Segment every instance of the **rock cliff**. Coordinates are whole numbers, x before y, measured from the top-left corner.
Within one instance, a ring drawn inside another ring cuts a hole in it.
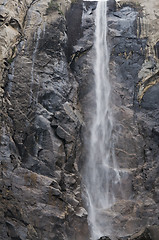
[[[1,164],[1,182],[0,186],[1,208],[1,222],[0,231],[1,239],[85,239],[82,235],[87,235],[86,212],[82,206],[81,199],[80,179],[78,169],[78,163],[80,155],[81,143],[80,129],[83,124],[83,120],[78,99],[78,84],[70,69],[65,52],[67,42],[65,13],[70,4],[69,2],[40,1],[4,1],[1,5],[0,11],[1,23],[1,106],[2,110],[1,121],[1,150],[0,154]]]
[[[0,104],[1,110],[0,129],[0,235],[2,240],[85,240],[89,239],[86,204],[82,197],[84,190],[81,181],[84,164],[87,159],[87,151],[91,118],[94,108],[94,86],[92,65],[94,60],[94,18],[96,6],[96,2],[90,2],[59,0],[55,1],[49,0],[0,0]],[[145,0],[131,1],[109,1],[108,17],[110,57],[110,77],[112,85],[112,105],[115,121],[114,136],[116,157],[121,170],[124,200],[121,200],[121,193],[119,193],[119,201],[100,218],[103,225],[103,216],[109,218],[110,225],[104,228],[114,227],[113,235],[125,239],[140,239],[143,235],[147,239],[157,240],[159,220],[158,179],[159,164],[158,160],[159,128],[158,121],[159,115],[158,98],[159,84],[159,35],[158,30],[159,4],[154,0],[149,3]],[[149,225],[149,230],[139,231]],[[143,231],[150,231],[151,235]]]

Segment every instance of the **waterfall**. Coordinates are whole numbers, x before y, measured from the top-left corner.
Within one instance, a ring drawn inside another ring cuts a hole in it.
[[[34,39],[36,42],[35,47],[33,52],[32,61],[31,76],[31,80],[33,84],[34,80],[34,68],[36,57],[36,55],[39,43],[41,31],[41,29],[39,26],[37,33],[35,31],[34,35]],[[37,34],[37,38],[36,36]]]
[[[31,90],[30,97],[30,102],[32,101],[33,95],[33,91],[34,77],[35,79],[34,72],[35,68],[34,70],[36,58],[36,56],[38,48],[41,35],[41,27],[39,27],[37,31],[37,32],[34,33],[34,41],[36,41],[35,47],[33,53],[32,60],[31,75],[31,88],[30,92]],[[39,80],[37,79],[36,79],[37,81]]]
[[[15,63],[15,60],[13,60],[13,62],[11,64],[11,68],[9,73],[8,74],[8,85],[7,90],[10,95],[12,91],[12,85],[14,77],[15,69],[15,65],[14,67]]]
[[[86,189],[86,199],[88,207],[88,219],[90,226],[92,240],[96,240],[102,236],[111,234],[111,227],[105,213],[116,201],[117,189],[119,190],[120,186],[120,177],[118,167],[115,158],[113,147],[113,119],[110,102],[111,88],[109,78],[109,52],[107,42],[107,1],[100,1],[97,3],[95,24],[95,51],[96,57],[94,63],[95,98],[95,112],[90,131],[90,137],[89,152],[87,162],[85,166],[85,174],[84,181]]]

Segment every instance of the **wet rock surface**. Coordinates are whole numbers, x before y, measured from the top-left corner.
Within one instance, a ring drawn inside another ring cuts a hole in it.
[[[0,59],[1,63],[0,76],[0,101],[2,112],[0,122],[0,164],[0,235],[2,240],[18,239],[23,240],[47,239],[58,240],[84,240],[89,238],[87,219],[87,213],[81,195],[81,177],[87,153],[89,130],[91,123],[91,117],[94,110],[94,86],[92,65],[94,61],[94,21],[96,2],[73,2],[70,9],[70,4],[60,0],[54,5],[49,5],[50,1],[2,1],[0,11],[0,22],[1,36]],[[116,158],[121,168],[121,172],[124,200],[121,200],[121,193],[117,192],[118,202],[109,209],[102,213],[101,223],[106,230],[113,226],[115,230],[114,235],[123,240],[158,240],[159,208],[158,173],[159,169],[158,158],[159,128],[158,123],[159,112],[158,103],[158,70],[159,72],[157,33],[150,37],[146,33],[146,27],[142,0],[140,6],[128,2],[124,5],[109,0],[109,11],[108,15],[110,58],[110,77],[112,84],[112,106],[114,113],[115,124],[114,133]],[[156,19],[150,19],[150,24],[156,29]],[[103,221],[106,217],[109,223]],[[103,240],[110,237],[102,237]],[[152,226],[146,228],[147,224]]]
[[[119,200],[109,209],[99,213],[99,220],[106,233],[110,232],[113,227],[112,234],[117,237],[131,235],[135,232],[139,232],[141,228],[147,225],[159,224],[158,217],[157,185],[158,173],[158,163],[157,159],[158,153],[158,139],[157,135],[158,123],[158,99],[157,95],[158,91],[158,61],[154,56],[154,51],[152,55],[148,49],[149,37],[142,35],[143,27],[142,21],[138,22],[139,17],[145,21],[141,6],[128,2],[117,7],[116,11],[109,10],[108,17],[108,29],[109,45],[111,50],[110,57],[110,78],[112,85],[112,106],[114,113],[115,125],[114,129],[115,151],[117,160],[121,169],[120,173],[123,189],[123,193],[119,193],[116,188],[116,193]],[[91,124],[91,119],[94,109],[94,88],[92,67],[94,59],[94,47],[79,56],[75,60],[73,67],[73,71],[79,84],[79,97],[84,115],[84,120],[86,124],[83,128],[84,141],[83,156],[87,156],[87,151],[89,135],[89,131]],[[82,49],[89,43],[91,45],[93,41],[94,21],[94,13],[90,5],[85,6],[83,25],[83,36],[78,41],[74,49]],[[81,172],[84,171],[84,163],[81,158]],[[89,30],[86,26],[89,21]],[[123,195],[125,200],[120,200]]]

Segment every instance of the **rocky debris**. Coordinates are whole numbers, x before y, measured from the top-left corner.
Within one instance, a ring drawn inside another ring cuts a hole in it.
[[[155,226],[147,226],[147,227],[142,229],[138,232],[130,236],[131,235],[127,236],[121,237],[120,238],[116,236],[115,238],[114,236],[109,238],[110,237],[104,236],[99,239],[100,240],[112,240],[110,239],[115,240],[157,240],[159,235],[158,236],[159,232],[159,227],[154,225]]]
[[[159,235],[158,236],[159,232],[159,227],[154,225],[155,226],[148,226],[137,233],[136,233],[131,236],[127,236],[126,238],[126,236],[121,238],[118,238],[118,240],[157,240]]]
[[[150,231],[146,228],[145,230],[138,232],[140,233],[134,234],[134,235],[130,237],[130,239],[135,240],[152,240],[150,233]]]

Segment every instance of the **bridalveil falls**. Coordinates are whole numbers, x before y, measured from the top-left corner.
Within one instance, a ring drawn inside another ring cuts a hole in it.
[[[124,240],[159,240],[159,33],[158,29],[159,11],[159,1],[153,0],[73,0],[69,1],[59,0],[0,0],[0,240]]]
[[[95,113],[93,117],[92,124],[90,132],[90,139],[89,154],[87,162],[85,168],[85,180],[87,200],[88,208],[88,217],[91,230],[91,236],[93,240],[97,240],[97,239],[105,234],[110,234],[111,226],[109,226],[109,230],[105,228],[106,224],[108,228],[109,223],[106,223],[107,219],[104,213],[116,200],[116,187],[119,191],[120,183],[120,177],[117,165],[113,148],[113,118],[111,108],[111,101],[110,97],[111,93],[111,89],[109,75],[109,53],[107,41],[107,1],[98,1],[96,10],[95,27],[95,53],[94,70],[95,92]]]

